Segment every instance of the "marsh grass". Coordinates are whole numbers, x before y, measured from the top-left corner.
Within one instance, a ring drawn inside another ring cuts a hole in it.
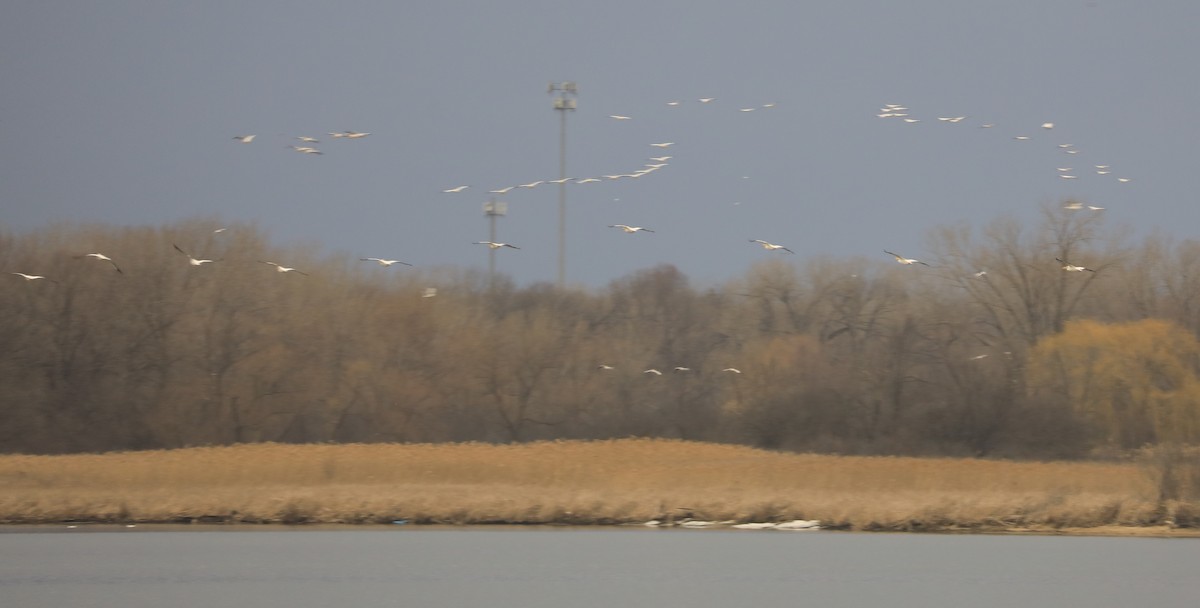
[[[621,524],[687,517],[745,522],[819,518],[827,527],[856,530],[999,530],[1161,526],[1168,516],[1175,527],[1194,527],[1195,503],[1176,501],[1164,509],[1153,479],[1135,464],[831,456],[772,452],[737,446],[665,440],[630,439],[588,442],[565,441],[510,445],[458,444],[245,445],[158,451],[54,456],[0,455],[0,523],[40,523],[69,521],[307,523],[385,523],[401,520],[417,523]]]

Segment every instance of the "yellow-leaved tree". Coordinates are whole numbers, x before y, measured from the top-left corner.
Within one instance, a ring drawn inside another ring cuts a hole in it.
[[[1156,318],[1133,322],[1110,324],[1087,320],[1069,321],[1060,333],[1042,338],[1030,353],[1029,376],[1031,390],[1048,391],[1066,399],[1074,409],[1092,424],[1103,444],[1118,448],[1135,448],[1158,443],[1197,443],[1200,439],[1200,342],[1189,332],[1170,322]]]

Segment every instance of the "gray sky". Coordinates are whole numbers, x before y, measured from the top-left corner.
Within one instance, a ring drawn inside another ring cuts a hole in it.
[[[512,1],[346,2],[272,0],[247,2],[45,2],[21,0],[5,4],[0,32],[0,228],[16,234],[65,220],[151,226],[199,216],[259,224],[277,244],[316,243],[327,253],[398,258],[418,265],[486,268],[487,223],[480,208],[490,189],[558,177],[559,118],[545,89],[550,81],[578,82],[578,110],[568,116],[568,175],[583,178],[636,171],[652,156],[671,155],[670,165],[642,178],[568,185],[568,281],[593,286],[660,263],[673,263],[702,285],[737,276],[769,253],[746,241],[756,237],[785,245],[805,256],[882,256],[883,248],[921,258],[929,229],[962,220],[976,226],[1007,212],[1034,219],[1039,205],[1073,196],[1105,208],[1111,223],[1191,238],[1200,215],[1193,176],[1200,131],[1200,84],[1194,62],[1200,54],[1200,3],[1115,1],[871,2]],[[557,185],[498,195],[509,207],[498,237],[523,249],[500,251],[499,268],[521,283],[555,280],[557,264]],[[903,104],[919,124],[875,117],[884,103]],[[300,134],[320,137],[321,157],[286,149]],[[618,223],[647,226],[657,233],[628,235],[605,226]],[[332,140],[328,131],[370,131],[360,141]],[[1060,179],[1057,167],[1070,167],[1078,179]],[[246,146],[231,139],[244,133],[258,136]],[[1068,156],[1056,144],[1072,143],[1080,153]],[[455,195],[441,191],[464,183],[472,187]],[[968,116],[961,123],[938,122],[937,117]],[[1111,165],[1112,175],[1098,175],[1093,165]],[[675,141],[665,152],[648,144]]]

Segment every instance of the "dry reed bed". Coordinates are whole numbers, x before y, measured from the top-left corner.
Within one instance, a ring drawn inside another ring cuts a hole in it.
[[[516,523],[613,524],[688,517],[745,522],[819,519],[830,527],[859,530],[985,530],[1089,528],[1104,526],[1159,526],[1166,518],[1198,511],[1195,504],[1156,505],[1153,481],[1135,465],[1068,462],[1040,463],[937,458],[857,457],[777,453],[736,446],[664,440],[633,439],[595,442],[549,442],[517,445],[443,444],[302,445],[260,444],[159,451],[57,456],[0,455],[0,523],[38,523],[69,521],[173,522],[194,521],[314,523],[378,523],[404,519],[417,523]]]

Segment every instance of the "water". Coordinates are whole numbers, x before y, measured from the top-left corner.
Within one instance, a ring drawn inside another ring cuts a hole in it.
[[[96,527],[74,529],[0,528],[0,604],[7,608],[70,607],[314,607],[427,606],[513,608],[684,606],[691,608],[749,606],[887,606],[891,608],[1053,606],[1124,607],[1142,605],[1192,608],[1200,604],[1200,539],[881,534],[766,531],[516,528],[358,528],[352,529],[212,528],[188,529]]]

